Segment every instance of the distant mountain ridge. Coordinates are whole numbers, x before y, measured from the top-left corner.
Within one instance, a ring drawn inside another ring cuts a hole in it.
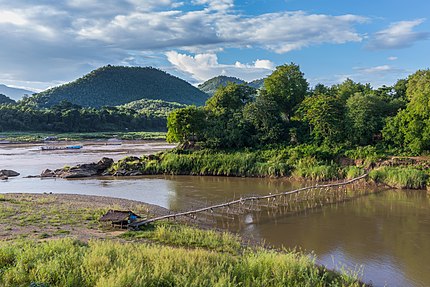
[[[12,99],[6,96],[7,95],[0,94],[0,105],[3,104],[15,104],[16,102]]]
[[[28,90],[17,88],[10,87],[6,85],[0,84],[0,94],[2,94],[16,101],[22,99],[24,95],[31,95],[35,93],[33,92]]]
[[[38,107],[50,107],[65,100],[74,104],[86,107],[91,107],[98,108],[104,106],[114,106],[123,105],[133,101],[144,99],[157,100],[187,104],[203,105],[209,96],[187,82],[158,69],[150,67],[135,67],[113,66],[108,65],[95,70],[84,76],[76,80],[66,84],[46,90],[29,98],[28,101]]]
[[[255,80],[251,82],[247,83],[247,82],[241,79],[235,77],[231,77],[222,75],[210,79],[199,85],[198,86],[199,89],[204,92],[210,96],[212,96],[220,86],[226,86],[228,83],[243,84],[247,85],[256,89],[258,89],[262,87],[264,83],[264,79]]]

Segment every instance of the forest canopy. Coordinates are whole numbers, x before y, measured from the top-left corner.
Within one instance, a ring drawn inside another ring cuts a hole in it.
[[[349,78],[340,84],[329,86],[319,84],[311,89],[298,65],[292,63],[280,66],[269,76],[265,79],[263,88],[258,90],[244,84],[230,83],[219,88],[203,107],[186,108],[175,110],[168,117],[168,141],[197,141],[204,147],[220,149],[256,148],[271,145],[285,145],[308,144],[334,146],[342,145],[352,147],[375,145],[398,149],[417,154],[430,150],[430,70],[420,70],[407,78],[399,80],[392,87],[384,86],[374,89],[368,84],[357,83]]]

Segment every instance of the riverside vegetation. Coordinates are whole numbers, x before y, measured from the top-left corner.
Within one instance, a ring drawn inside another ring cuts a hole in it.
[[[367,84],[356,83],[349,79],[341,84],[329,87],[319,84],[311,90],[298,65],[287,64],[279,67],[264,81],[263,89],[256,90],[249,86],[230,83],[226,86],[221,86],[202,108],[193,106],[175,110],[169,114],[167,140],[181,143],[179,149],[152,157],[144,157],[137,161],[122,160],[113,169],[120,170],[134,164],[144,173],[158,173],[237,176],[284,176],[289,175],[317,180],[330,180],[354,176],[379,165],[393,164],[389,155],[405,156],[424,155],[418,159],[396,168],[383,168],[373,172],[372,179],[402,188],[424,188],[427,184],[430,165],[425,154],[430,150],[430,107],[430,70],[421,70],[389,87],[374,89]]]
[[[0,211],[0,218],[17,217],[26,229],[19,232],[14,231],[13,220],[2,220],[3,234],[15,232],[15,240],[0,241],[0,286],[256,286],[365,286],[357,280],[357,273],[344,271],[336,273],[315,265],[312,258],[294,250],[268,250],[259,245],[249,246],[244,245],[240,238],[229,233],[197,229],[191,226],[163,223],[157,224],[146,230],[137,232],[113,232],[98,224],[96,218],[109,209],[128,206],[140,211],[141,215],[148,216],[154,211],[144,204],[132,203],[121,200],[105,203],[100,198],[92,197],[90,201],[85,196],[37,195],[3,195],[0,200],[7,208]],[[49,225],[55,225],[50,233],[39,217],[49,218]],[[81,236],[90,233],[98,235],[89,240]],[[34,228],[44,233],[28,232],[28,228]],[[83,205],[79,210],[75,210],[78,203]],[[37,210],[36,214],[32,213],[32,209]],[[44,240],[38,243],[37,238]]]

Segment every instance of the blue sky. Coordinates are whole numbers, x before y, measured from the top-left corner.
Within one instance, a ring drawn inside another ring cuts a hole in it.
[[[403,78],[417,70],[429,68],[430,34],[430,3],[425,0],[251,0],[99,0],[0,0],[0,83],[31,89],[36,91],[73,80],[96,68],[107,64],[158,67],[196,84],[215,76],[222,74],[238,77],[248,81],[266,76],[278,65],[291,62],[299,64],[309,82],[314,85],[320,82],[329,85],[338,83],[349,77],[356,81],[371,83],[375,87],[392,84],[398,79]]]

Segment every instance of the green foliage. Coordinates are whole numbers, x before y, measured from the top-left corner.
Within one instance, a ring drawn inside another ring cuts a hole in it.
[[[128,103],[119,107],[121,107],[134,110],[140,114],[143,114],[148,116],[163,117],[167,117],[169,113],[176,109],[182,108],[186,108],[186,105],[174,102],[169,102],[161,100],[155,100],[143,99]]]
[[[201,134],[205,123],[205,118],[204,111],[200,108],[193,106],[189,106],[189,107],[178,109],[170,113],[167,120],[168,132],[166,138],[168,142],[183,142],[189,140],[197,140]]]
[[[25,102],[30,103],[39,107],[50,107],[59,103],[64,100],[85,107],[92,107],[99,108],[103,106],[115,106],[125,104],[134,101],[144,99],[162,100],[170,102],[177,102],[183,104],[192,104],[201,105],[207,100],[207,95],[188,83],[163,71],[153,68],[112,66],[108,65],[100,68],[70,83],[50,89],[30,97]]]
[[[386,184],[393,187],[405,189],[422,189],[426,187],[429,176],[425,171],[412,167],[383,167],[378,169],[372,170],[369,175],[375,182],[382,183]]]
[[[311,127],[311,134],[316,141],[319,142],[323,141],[329,143],[343,142],[344,136],[344,107],[339,100],[331,96],[322,94],[317,94],[317,95],[306,98],[302,103],[299,111],[302,115],[303,120],[309,123]]]
[[[23,104],[13,105],[0,105],[0,132],[7,131],[39,131],[70,132],[120,131],[129,130],[131,131],[154,130],[162,131],[166,129],[166,120],[165,116],[149,115],[139,113],[134,110],[122,107],[104,107],[99,109],[89,108],[82,108],[66,102],[63,102],[49,109],[38,109],[27,106]]]
[[[394,117],[389,119],[383,131],[384,137],[388,142],[404,148],[416,154],[419,154],[430,149],[430,124],[429,120],[430,116],[430,70],[420,70],[409,77],[407,87],[406,95],[409,101],[405,109],[401,111]]]
[[[385,157],[382,155],[382,151],[378,150],[375,146],[365,146],[361,147],[356,147],[355,149],[351,149],[345,152],[345,156],[352,159],[357,160],[364,160],[367,162],[375,162]]]
[[[332,92],[337,96],[337,98],[343,102],[345,102],[351,97],[357,93],[363,94],[367,94],[371,93],[372,90],[370,84],[365,84],[357,83],[352,80],[348,78],[343,82],[340,84],[336,85],[331,88]]]
[[[282,118],[281,111],[276,99],[263,91],[254,101],[249,103],[244,107],[243,114],[244,120],[250,123],[255,131],[253,142],[263,145],[273,143],[282,142],[286,133],[286,126]]]
[[[346,115],[346,123],[348,139],[354,144],[359,145],[368,145],[374,141],[374,136],[382,130],[383,126],[384,113],[387,108],[387,103],[377,96],[370,94],[365,94],[357,93],[347,99],[346,106],[347,110]]]
[[[219,232],[212,230],[203,230],[183,225],[169,225],[165,223],[161,223],[156,225],[153,229],[135,232],[135,231],[122,234],[121,237],[127,239],[148,239],[152,241],[176,246],[191,247],[198,247],[223,252],[238,253],[241,248],[241,242],[238,236],[225,232]]]
[[[54,133],[56,134],[45,132],[2,132],[0,135],[1,138],[12,142],[41,142],[47,137],[56,135],[57,141],[72,141],[91,140],[95,140],[117,138],[123,140],[163,140],[167,137],[165,132],[99,132],[77,133]]]
[[[255,89],[249,87],[244,85],[240,85],[232,83],[228,83],[225,87],[220,87],[211,98],[208,99],[205,106],[205,109],[217,116],[228,115],[241,110],[247,102],[251,100],[253,95],[256,93]]]
[[[318,162],[315,158],[311,157],[312,158],[303,158],[298,161],[295,166],[293,173],[293,177],[300,178],[304,178],[317,181],[325,181],[342,178],[343,176],[342,171],[339,166],[331,162],[327,164],[325,163]]]
[[[364,174],[365,172],[366,171],[362,168],[355,166],[348,166],[343,169],[344,177],[347,179],[353,179],[358,177]]]
[[[335,274],[322,268],[317,267],[309,257],[296,252],[279,252],[264,250],[253,251],[246,248],[240,255],[196,249],[176,248],[161,246],[153,246],[141,243],[129,243],[110,241],[91,241],[87,244],[69,239],[64,240],[52,240],[38,243],[29,241],[0,243],[0,257],[7,260],[1,260],[0,285],[7,286],[53,286],[176,286],[317,286],[360,286],[356,279],[348,276]]]
[[[277,67],[275,71],[268,77],[264,80],[264,87],[268,94],[272,95],[276,98],[281,109],[287,118],[291,116],[296,107],[302,102],[308,89],[308,84],[298,65],[292,64],[287,64]]]
[[[0,105],[9,104],[16,104],[16,102],[12,99],[2,94],[0,94]]]

